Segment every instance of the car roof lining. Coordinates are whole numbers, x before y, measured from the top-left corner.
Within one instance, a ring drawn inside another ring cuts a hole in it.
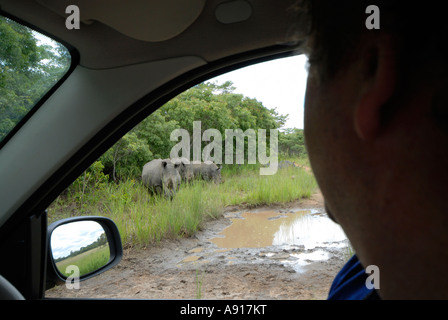
[[[166,41],[179,35],[195,21],[199,16],[204,8],[206,0],[154,0],[150,1],[144,0],[72,0],[68,1],[58,0],[37,0],[38,3],[55,12],[63,18],[67,17],[66,9],[68,5],[75,5],[82,10],[81,21],[86,24],[100,22],[129,37],[138,40],[150,42]]]
[[[65,27],[65,21],[68,14],[60,13],[61,9],[71,4],[79,4],[81,22],[84,15],[89,16],[87,8],[94,0],[1,0],[1,9],[9,14],[29,23],[39,29],[44,31],[49,35],[68,43],[78,50],[80,58],[80,64],[86,68],[99,69],[106,69],[183,56],[196,56],[208,62],[216,61],[228,56],[281,44],[290,44],[294,46],[303,41],[306,35],[303,26],[304,17],[295,6],[296,0],[267,1],[245,0],[233,0],[229,3],[240,2],[246,2],[251,7],[250,14],[243,19],[235,17],[228,17],[224,20],[230,23],[223,23],[221,18],[217,17],[216,10],[222,11],[222,5],[230,2],[226,0],[207,0],[197,18],[193,19],[191,15],[198,12],[189,13],[183,26],[177,26],[170,36],[164,35],[167,39],[158,41],[146,41],[138,40],[116,30],[124,28],[118,23],[114,28],[97,18],[84,19],[86,23],[82,22],[79,30],[70,30]],[[157,4],[160,0],[151,0],[146,2]],[[139,20],[135,19],[134,24],[138,26]],[[58,8],[53,7],[57,1]],[[91,16],[97,15],[92,11]],[[159,39],[163,38],[160,32]],[[192,22],[186,27],[187,22]]]

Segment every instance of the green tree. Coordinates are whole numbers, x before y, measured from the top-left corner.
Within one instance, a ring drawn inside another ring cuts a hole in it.
[[[153,158],[169,158],[171,148],[177,143],[170,140],[171,131],[179,127],[178,121],[169,119],[164,109],[159,109],[144,120],[134,129],[139,139],[140,139],[146,142],[153,155]]]
[[[152,159],[152,154],[146,142],[138,137],[135,131],[131,131],[122,138],[99,159],[104,164],[106,172],[110,172],[110,175],[113,181],[117,181],[120,177],[138,176],[141,171],[141,164],[146,162]]]
[[[287,116],[281,116],[274,110],[268,109],[260,102],[255,99],[248,98],[241,94],[234,93],[235,89],[232,82],[228,81],[222,84],[207,82],[196,85],[173,99],[166,104],[160,109],[162,114],[170,121],[176,121],[180,128],[186,129],[192,137],[193,131],[193,121],[201,121],[201,136],[205,130],[212,128],[219,130],[224,139],[226,129],[240,129],[244,132],[248,129],[252,129],[257,133],[259,129],[277,129],[284,125]],[[245,142],[245,154],[247,151],[247,139]],[[209,143],[203,142],[202,147]]]
[[[279,152],[287,156],[298,156],[306,154],[306,150],[303,129],[292,128],[288,128],[283,131],[279,132]]]
[[[52,45],[45,43],[40,43],[38,36],[34,31],[7,18],[0,16],[0,142],[37,102],[63,75],[67,70],[70,64],[70,54],[62,45],[48,40]]]

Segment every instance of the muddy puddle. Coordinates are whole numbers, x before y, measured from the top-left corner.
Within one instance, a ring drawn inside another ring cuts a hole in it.
[[[251,212],[243,212],[240,217],[232,219],[232,224],[221,232],[218,237],[211,239],[211,242],[222,248],[257,248],[282,245],[302,245],[306,250],[315,248],[321,246],[327,246],[337,244],[346,239],[346,237],[340,226],[336,224],[325,215],[316,210],[302,210],[288,213],[281,213],[273,211]]]
[[[275,211],[259,211],[243,212],[231,219],[231,224],[210,241],[222,250],[229,249],[259,248],[258,256],[277,260],[288,266],[292,267],[296,272],[303,272],[305,266],[313,262],[323,261],[330,258],[334,250],[347,250],[348,242],[345,234],[340,226],[329,219],[326,214],[314,209],[283,212]]]

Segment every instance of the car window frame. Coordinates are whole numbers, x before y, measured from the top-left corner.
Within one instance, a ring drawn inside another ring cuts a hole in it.
[[[42,212],[74,181],[95,161],[121,138],[135,126],[171,99],[193,86],[222,74],[262,62],[303,54],[298,48],[301,44],[293,46],[277,45],[231,56],[193,69],[169,81],[150,92],[130,105],[121,113],[104,126],[71,157],[55,171],[53,175],[43,182],[39,188],[23,202],[5,223],[0,226],[0,231],[7,229],[17,221],[36,212]]]
[[[100,156],[110,148],[117,141],[139,123],[174,97],[195,85],[225,73],[259,63],[302,54],[299,44],[294,46],[284,45],[276,45],[231,56],[192,69],[162,84],[154,90],[132,103],[113,119],[99,129],[98,133],[88,141],[74,154],[63,163],[59,167],[49,178],[42,182],[39,188],[22,202],[21,204],[0,227],[0,240],[6,240],[19,228],[29,228],[30,221],[38,221],[33,223],[37,229],[46,227],[46,209],[58,196]],[[79,64],[79,55],[74,57],[70,68],[52,89],[48,91],[26,118],[21,120],[21,125],[14,133],[18,131],[23,124],[51,97]],[[46,238],[47,229],[42,229],[38,232],[34,232],[36,237],[31,242],[39,245],[29,249],[36,264],[41,264],[47,254],[45,247],[38,238],[42,236]],[[46,280],[46,276],[38,277],[36,270],[32,283],[26,284],[26,290],[36,291]],[[39,291],[32,295],[37,299],[45,299],[45,293]],[[9,140],[14,135],[9,135]],[[15,21],[20,22],[17,18]]]

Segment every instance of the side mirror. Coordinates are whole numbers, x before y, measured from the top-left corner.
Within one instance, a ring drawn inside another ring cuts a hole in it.
[[[56,284],[62,284],[70,277],[76,277],[81,281],[97,275],[105,271],[118,264],[121,260],[123,251],[120,236],[117,228],[114,222],[110,219],[103,217],[75,217],[58,221],[51,224],[48,228],[48,254],[47,283],[46,290],[52,287]]]

